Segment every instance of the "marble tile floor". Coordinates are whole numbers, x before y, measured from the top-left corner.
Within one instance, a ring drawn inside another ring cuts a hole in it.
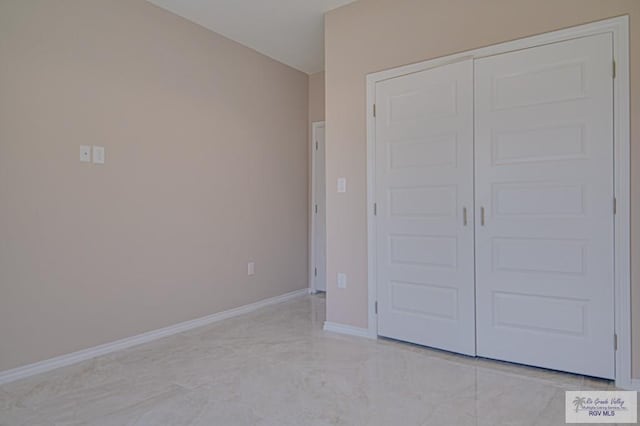
[[[299,298],[245,315],[9,384],[0,387],[0,425],[50,426],[55,425],[296,425],[564,425],[564,390],[614,389],[611,382],[488,360],[472,358],[383,339],[377,341],[329,333],[322,330],[325,307],[324,295],[314,295]]]

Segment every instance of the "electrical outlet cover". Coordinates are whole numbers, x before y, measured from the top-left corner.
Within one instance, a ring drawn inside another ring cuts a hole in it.
[[[91,147],[87,145],[81,145],[80,148],[80,162],[91,162]]]

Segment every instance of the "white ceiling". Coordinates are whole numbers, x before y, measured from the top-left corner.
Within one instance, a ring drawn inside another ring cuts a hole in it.
[[[157,5],[268,56],[306,73],[312,73],[324,70],[324,31],[323,16],[325,12],[349,3],[355,0],[148,0]]]

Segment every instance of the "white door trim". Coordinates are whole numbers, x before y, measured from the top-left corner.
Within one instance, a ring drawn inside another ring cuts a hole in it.
[[[613,52],[616,65],[616,77],[614,81],[614,191],[617,202],[617,213],[615,217],[615,331],[618,337],[618,349],[616,353],[616,386],[623,388],[631,388],[635,382],[631,378],[631,334],[630,231],[630,140],[629,81],[629,19],[627,15],[618,17],[498,44],[370,74],[366,76],[367,92],[367,206],[368,258],[368,333],[370,337],[377,338],[377,316],[375,312],[376,294],[376,266],[374,209],[375,197],[375,126],[374,111],[376,82],[424,70],[468,58],[479,58],[595,34],[613,33]]]
[[[308,284],[310,293],[316,293],[314,268],[315,260],[315,236],[316,216],[314,212],[314,206],[316,195],[315,185],[316,181],[316,156],[315,143],[317,130],[320,128],[325,127],[325,121],[319,121],[311,123],[311,136],[309,148],[311,153],[310,160],[310,180],[309,223],[309,265]]]

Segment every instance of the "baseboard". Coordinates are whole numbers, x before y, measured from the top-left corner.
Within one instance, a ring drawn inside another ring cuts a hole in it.
[[[263,300],[236,308],[224,311],[200,318],[183,322],[177,324],[97,346],[52,358],[31,364],[0,372],[0,385],[59,368],[145,343],[182,332],[248,313],[267,306],[283,302],[309,293],[308,288],[299,290]]]
[[[346,325],[325,321],[323,328],[326,331],[338,333],[347,335],[367,338],[371,339],[375,339],[377,337],[370,335],[368,328],[363,328]]]

